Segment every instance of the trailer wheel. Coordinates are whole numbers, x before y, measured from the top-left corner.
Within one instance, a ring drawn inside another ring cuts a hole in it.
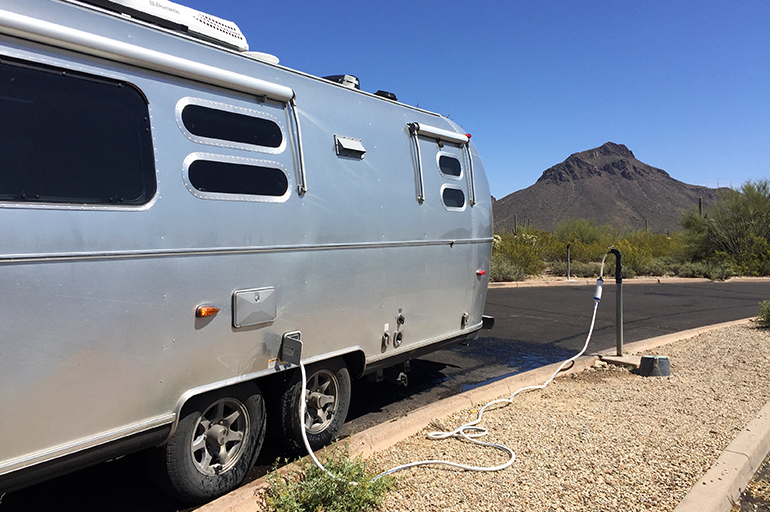
[[[256,384],[246,384],[240,386],[222,389],[191,399],[185,406],[176,430],[166,445],[147,453],[151,473],[158,484],[168,493],[177,498],[190,503],[198,503],[207,501],[227,493],[240,485],[253,465],[260,450],[265,436],[266,417],[264,399]]]
[[[302,437],[301,427],[305,429],[311,447],[314,451],[328,444],[335,439],[347,415],[351,393],[351,379],[343,359],[333,359],[308,366],[306,370],[307,377],[306,406],[304,425],[299,421],[299,399],[301,391],[300,373],[296,372],[283,393],[280,404],[280,411],[285,443],[289,449],[298,454],[306,451]]]

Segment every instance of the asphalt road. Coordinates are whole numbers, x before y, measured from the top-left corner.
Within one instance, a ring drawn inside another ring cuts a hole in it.
[[[423,405],[496,379],[568,358],[582,347],[588,332],[593,306],[593,286],[577,285],[491,289],[488,295],[485,312],[496,318],[495,328],[470,344],[451,347],[413,361],[407,389],[387,382],[373,383],[361,381],[354,383],[351,412],[341,435],[363,431],[370,426],[401,416]],[[759,302],[770,298],[770,281],[715,283],[664,283],[660,284],[624,284],[624,338],[627,343],[696,327],[756,316]],[[94,467],[6,495],[0,505],[0,512],[54,509],[87,511],[166,512],[184,510],[184,505],[170,500],[155,489],[144,473],[141,454]],[[607,279],[589,352],[615,347],[615,282]],[[261,465],[251,476],[256,477],[281,454],[268,448],[260,459]]]

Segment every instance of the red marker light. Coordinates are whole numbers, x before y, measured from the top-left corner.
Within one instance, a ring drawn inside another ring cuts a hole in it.
[[[487,274],[487,271],[482,269],[478,270],[477,269],[476,274],[479,276],[483,276]]]
[[[469,133],[464,134],[467,136],[465,137],[468,137],[469,140],[471,138],[471,134]]]

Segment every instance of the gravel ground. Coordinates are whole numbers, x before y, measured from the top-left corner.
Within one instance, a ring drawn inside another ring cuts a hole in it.
[[[770,332],[747,324],[718,330],[661,348],[654,353],[669,356],[672,374],[667,378],[638,376],[628,370],[599,363],[582,373],[559,377],[546,390],[527,392],[516,397],[513,404],[488,410],[481,425],[490,430],[486,440],[510,446],[518,456],[511,468],[493,473],[466,472],[449,468],[423,467],[399,472],[398,483],[382,508],[389,511],[492,511],[511,510],[556,511],[603,511],[616,509],[626,511],[671,511],[745,425],[770,398]],[[373,456],[383,470],[408,462],[427,459],[444,459],[476,465],[497,465],[508,459],[502,452],[454,439],[432,441],[425,438],[428,429]],[[477,411],[468,410],[435,421],[433,426],[453,428],[476,418]]]

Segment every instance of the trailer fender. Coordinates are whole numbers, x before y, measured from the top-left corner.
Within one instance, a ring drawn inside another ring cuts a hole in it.
[[[216,382],[188,390],[178,399],[174,409],[174,419],[167,437],[158,446],[165,444],[176,431],[182,410],[189,400],[197,396],[217,390],[250,381],[259,381],[297,367],[292,365],[277,365],[273,368],[264,370],[237,377]],[[361,378],[365,369],[365,355],[363,349],[359,346],[354,346],[341,351],[337,351],[325,354],[323,358],[310,358],[305,361],[306,365],[339,357],[344,360],[352,379]]]

